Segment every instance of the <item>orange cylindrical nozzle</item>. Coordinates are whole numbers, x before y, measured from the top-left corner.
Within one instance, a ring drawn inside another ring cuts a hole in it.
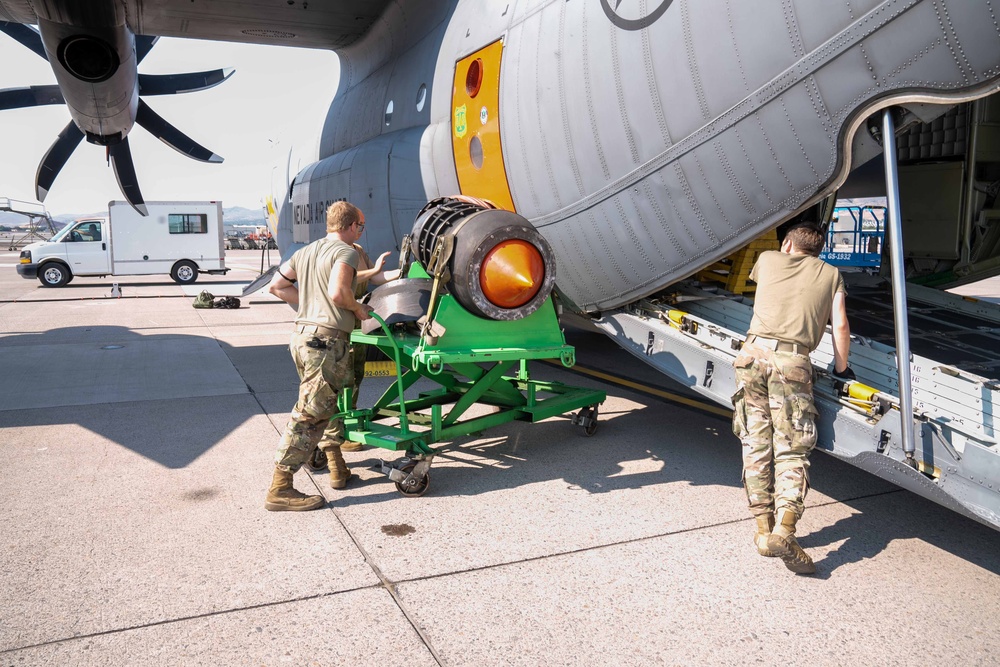
[[[542,285],[545,273],[544,261],[540,252],[532,243],[518,239],[512,239],[499,243],[485,256],[480,271],[480,281],[484,296],[493,304],[502,308],[517,308],[526,304],[537,294]]]

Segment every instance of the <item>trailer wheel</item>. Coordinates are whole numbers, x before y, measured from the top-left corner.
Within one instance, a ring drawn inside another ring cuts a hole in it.
[[[184,260],[176,263],[171,271],[171,278],[176,282],[183,285],[194,283],[198,277],[198,272],[197,267],[192,261]]]
[[[71,280],[72,276],[70,269],[60,262],[49,262],[43,266],[38,274],[38,278],[43,287],[61,287],[67,284]]]
[[[409,497],[419,497],[425,494],[429,487],[429,473],[424,476],[422,481],[412,486],[406,486],[402,483],[398,482],[395,483],[396,489],[403,495]],[[400,468],[400,471],[408,475],[416,467],[416,462],[412,462]]]

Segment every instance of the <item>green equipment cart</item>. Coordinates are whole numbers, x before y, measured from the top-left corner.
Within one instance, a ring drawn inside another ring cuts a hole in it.
[[[395,381],[369,409],[350,410],[350,390],[343,392],[340,400],[346,439],[389,450],[407,452],[403,459],[381,463],[381,469],[405,496],[422,496],[429,487],[429,468],[438,451],[431,445],[482,431],[515,420],[534,422],[575,411],[571,423],[580,427],[585,435],[592,435],[597,429],[599,405],[606,399],[606,392],[530,378],[529,360],[558,360],[565,368],[575,365],[575,349],[565,342],[551,294],[540,308],[522,319],[503,321],[480,318],[466,311],[451,294],[437,294],[435,289],[423,324],[390,325],[373,313],[382,327],[372,333],[352,332],[351,341],[376,346],[396,364]],[[405,394],[419,379],[427,379],[439,386],[408,399]],[[411,264],[409,278],[430,278],[419,262]],[[494,412],[470,417],[469,410],[476,404],[493,406]]]

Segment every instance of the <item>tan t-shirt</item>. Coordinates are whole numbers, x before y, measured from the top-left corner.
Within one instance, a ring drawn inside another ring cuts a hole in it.
[[[748,333],[763,337],[804,345],[813,350],[818,346],[831,315],[834,295],[838,292],[846,292],[842,276],[836,268],[817,258],[807,255],[791,255],[777,251],[766,251],[760,255],[749,277],[757,283],[752,321]]]
[[[312,243],[295,252],[288,262],[295,271],[298,281],[299,305],[295,323],[300,324],[317,325],[349,332],[354,328],[355,316],[353,312],[334,305],[328,293],[328,286],[334,265],[338,262],[345,262],[355,270],[355,277],[352,281],[351,290],[355,288],[357,267],[359,259],[357,251],[350,245],[339,240],[323,238]]]

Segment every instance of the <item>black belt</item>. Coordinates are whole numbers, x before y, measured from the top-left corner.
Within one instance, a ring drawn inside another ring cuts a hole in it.
[[[311,333],[334,337],[346,340],[349,340],[350,336],[350,332],[345,331],[338,329],[317,325],[304,324],[296,326],[296,333]]]
[[[800,344],[787,342],[755,335],[751,334],[746,338],[746,343],[752,344],[779,352],[787,352],[800,355],[809,356],[810,350],[805,346]]]

